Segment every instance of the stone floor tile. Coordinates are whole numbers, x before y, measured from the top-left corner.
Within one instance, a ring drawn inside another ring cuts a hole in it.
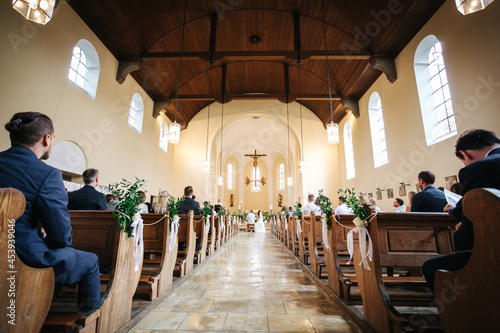
[[[235,314],[229,313],[223,330],[233,330],[249,332],[250,331],[268,331],[268,320],[266,314]]]

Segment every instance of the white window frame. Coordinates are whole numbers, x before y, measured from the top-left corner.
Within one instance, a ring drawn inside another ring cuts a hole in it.
[[[443,55],[441,48],[441,44],[435,35],[429,35],[422,40],[415,53],[414,63],[414,67],[421,110],[427,146],[429,146],[457,135],[455,119],[453,111],[451,93],[449,87]],[[436,83],[439,82],[439,88]]]
[[[227,168],[227,186],[228,190],[233,190],[234,182],[234,169],[232,163],[228,163]]]
[[[260,166],[257,166],[252,168],[251,180],[259,180],[260,182],[261,176],[262,178],[261,173]],[[261,183],[259,182],[252,182],[251,185],[251,192],[257,192],[261,191]]]
[[[95,100],[99,77],[100,71],[100,64],[97,52],[92,44],[88,41],[84,39],[80,39],[73,49],[68,76],[68,81],[77,88],[82,91],[90,97]]]
[[[380,96],[376,91],[370,97],[368,106],[369,114],[371,137],[374,162],[374,167],[376,168],[385,164],[389,163],[388,157],[387,146],[383,114],[382,105]]]
[[[128,125],[135,130],[140,134],[142,133],[142,128],[144,113],[144,105],[142,97],[137,92],[132,97],[130,105],[128,121]]]
[[[168,149],[168,126],[166,122],[163,122],[160,133],[159,147],[166,153]]]
[[[279,181],[278,186],[279,190],[284,190],[285,188],[285,172],[284,163],[281,163],[279,166],[279,172],[278,176]]]
[[[346,122],[344,126],[344,146],[345,152],[346,172],[346,176],[347,180],[351,179],[355,177],[355,170],[354,155],[353,146],[352,133],[351,126],[349,122]]]

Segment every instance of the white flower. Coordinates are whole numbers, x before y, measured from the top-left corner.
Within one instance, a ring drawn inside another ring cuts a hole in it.
[[[141,217],[141,216],[139,212],[138,212],[135,214],[134,215],[132,219],[132,221],[136,221],[142,218]]]
[[[353,221],[353,223],[354,223],[356,227],[365,227],[364,222],[361,218],[357,216]]]

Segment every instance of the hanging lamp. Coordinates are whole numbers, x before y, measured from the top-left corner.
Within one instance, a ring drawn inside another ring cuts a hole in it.
[[[187,0],[185,0],[185,4],[183,22],[182,31],[181,44],[181,48],[179,61],[178,80],[176,98],[175,115],[174,122],[170,124],[169,129],[169,143],[175,144],[179,143],[180,139],[180,133],[181,127],[179,123],[177,123],[178,105],[181,75],[182,61],[184,41],[184,37],[186,21],[187,4]]]
[[[44,25],[46,25],[52,18],[54,10],[57,4],[57,0],[12,0],[12,7],[28,20]]]
[[[339,133],[338,124],[333,122],[333,108],[331,92],[330,76],[328,62],[328,53],[326,37],[326,26],[325,17],[324,0],[322,0],[322,12],[323,24],[324,40],[325,48],[326,66],[328,82],[329,98],[331,117],[331,123],[327,125],[327,135],[329,144],[338,144],[340,140],[339,137]]]
[[[211,94],[211,87],[212,67],[213,67],[212,56],[211,57],[210,65],[209,84],[209,93],[208,108],[207,125],[206,146],[206,157],[204,162],[203,163],[203,171],[208,172],[210,169],[210,162],[208,158],[208,148],[209,134],[210,114],[211,102],[210,98]]]
[[[305,161],[304,152],[303,128],[302,119],[302,105],[303,104],[299,103],[300,116],[301,136],[301,160],[299,164],[299,170],[302,174],[303,173],[307,170],[307,165]],[[297,52],[298,75],[299,100],[301,101],[301,91],[300,70],[300,48]]]
[[[457,9],[461,14],[465,15],[473,13],[481,10],[487,7],[494,0],[455,0]]]
[[[288,186],[292,186],[293,184],[293,178],[291,177],[290,170],[290,147],[289,149],[290,143],[290,131],[289,112],[289,101],[288,90],[287,92],[286,100],[287,104],[287,129],[288,127],[287,134],[287,151],[288,157],[287,155],[288,173],[287,182]]]

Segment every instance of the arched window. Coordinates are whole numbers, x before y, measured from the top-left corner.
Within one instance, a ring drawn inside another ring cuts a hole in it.
[[[355,177],[355,167],[354,160],[353,143],[352,138],[351,127],[349,122],[347,122],[344,126],[344,147],[345,151],[346,169],[346,173],[347,179],[350,179]]]
[[[89,41],[82,39],[76,45],[73,50],[68,79],[71,83],[84,92],[93,99],[95,99],[100,69],[98,54],[93,46]]]
[[[256,182],[252,182],[251,188],[251,192],[252,191],[256,192],[261,190],[261,183],[259,182],[257,182],[261,180],[261,171],[259,166],[257,166],[252,168],[252,181],[255,180],[259,180]]]
[[[230,162],[227,167],[227,184],[228,190],[232,190],[233,188],[233,180],[234,176],[233,171],[233,166]]]
[[[142,131],[142,127],[144,111],[143,101],[141,96],[137,93],[135,93],[131,101],[129,113],[128,124],[133,128],[139,133],[143,132]]]
[[[284,190],[285,188],[285,176],[284,163],[281,163],[279,166],[279,190]]]
[[[166,123],[164,122],[161,127],[160,138],[159,142],[159,146],[163,151],[167,152],[168,146],[168,127]]]
[[[428,146],[446,139],[457,134],[456,126],[452,104],[450,91],[443,57],[441,44],[435,36],[429,35],[420,43],[416,51],[414,61],[414,66],[425,134],[426,140]]]
[[[371,135],[373,152],[374,160],[374,164],[375,168],[388,163],[387,145],[386,140],[382,106],[380,97],[378,93],[374,92],[371,96],[369,102],[369,115]]]

